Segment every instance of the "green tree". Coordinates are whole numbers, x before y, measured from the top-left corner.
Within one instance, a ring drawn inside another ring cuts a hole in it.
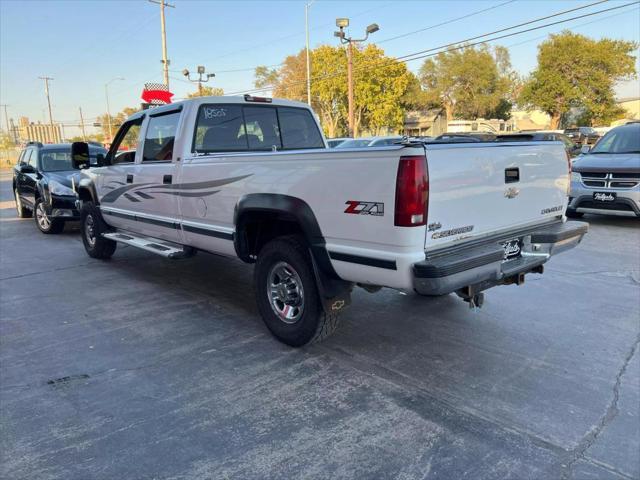
[[[111,118],[111,129],[114,137],[122,124],[132,114],[140,110],[139,108],[131,107],[125,107],[122,111],[115,115],[111,115],[105,114],[98,116],[97,121],[100,125],[100,131],[97,135],[104,141],[108,143],[112,141],[109,134],[109,118]]]
[[[426,60],[420,68],[419,77],[428,102],[433,105],[440,105],[445,108],[448,120],[455,118],[508,118],[514,75],[510,63],[508,51],[503,47],[497,47],[492,50],[487,44],[476,47],[450,49]]]
[[[379,131],[385,127],[398,130],[403,126],[403,98],[411,82],[411,75],[404,64],[384,55],[384,51],[373,45],[369,45],[363,49],[354,49],[353,67],[354,71],[354,98],[355,122],[354,135],[364,129]],[[311,51],[311,88],[312,106],[319,116],[325,133],[330,137],[345,134],[347,130],[346,123],[348,106],[347,93],[347,61],[345,48],[323,45]],[[271,69],[263,66],[255,69],[255,85],[259,88],[272,87],[272,96],[302,101],[307,101],[306,82],[306,52],[302,50],[297,54],[286,57],[280,69]]]
[[[203,96],[223,96],[224,92],[222,88],[206,86],[202,86],[200,90],[196,90],[196,91],[188,94],[186,98],[193,98]]]
[[[524,85],[520,98],[520,104],[539,108],[551,116],[551,129],[559,128],[561,121],[574,107],[584,109],[583,120],[593,124],[607,123],[616,118],[620,113],[615,103],[614,86],[618,81],[636,77],[634,50],[639,46],[636,42],[606,39],[594,40],[582,35],[566,31],[552,36],[538,47],[538,65]]]

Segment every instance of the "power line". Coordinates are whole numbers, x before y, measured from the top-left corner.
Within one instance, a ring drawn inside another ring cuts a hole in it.
[[[569,12],[566,11],[532,20],[518,25],[502,29],[482,35],[473,37],[456,42],[390,59],[388,65],[375,68],[388,68],[395,65],[397,61],[402,61],[407,62],[429,57],[435,56],[445,50],[454,51],[497,40],[537,30],[551,26],[615,10],[640,3],[637,0],[626,4],[584,14],[522,30],[472,43],[465,43],[471,40],[478,39],[525,25],[536,23],[542,20],[558,16]],[[256,93],[271,90],[276,87],[276,84],[264,87],[233,92],[226,94],[230,96],[242,93]],[[342,72],[314,77],[312,80],[317,81],[343,75]],[[287,89],[305,83],[307,80],[292,83],[283,88]],[[569,11],[586,8],[609,0],[601,0],[601,1],[574,9]],[[361,67],[354,70],[370,70],[372,67]]]
[[[488,11],[493,10],[514,2],[518,0],[510,0],[494,6],[479,10],[465,15],[460,17],[455,18],[414,31],[392,37],[376,42],[378,44],[384,43],[409,36],[414,34],[419,33],[456,22],[460,20],[468,18]]]
[[[467,38],[463,42],[469,42],[484,37],[492,35],[535,23],[552,18],[564,15],[576,11],[588,8],[599,4],[608,2],[610,0],[600,0],[593,3],[563,11],[518,24],[473,37]],[[448,44],[442,46],[424,50],[400,57],[397,58],[400,59],[432,51],[436,49],[441,49],[458,44],[462,42],[455,42]]]
[[[260,42],[259,46],[262,47],[274,44],[284,40],[304,35],[304,31],[295,33],[280,37],[264,42]],[[252,45],[245,48],[234,50],[212,58],[209,60],[215,60],[227,57],[242,52],[254,50],[257,45]],[[393,2],[388,2],[363,11],[351,16],[351,18],[356,18],[389,5],[393,4]],[[310,31],[314,31],[325,28],[329,26],[333,27],[333,23],[329,24],[318,25],[310,29]],[[238,71],[251,71],[256,69],[254,68],[244,68],[239,70],[232,70],[229,72]],[[282,66],[283,62],[279,64],[273,65],[273,67]],[[223,73],[223,71],[216,71],[219,73]]]
[[[595,23],[617,17],[623,15],[627,14],[631,9],[629,11],[625,11],[593,20],[589,22],[582,23],[571,27],[573,29],[580,28]],[[545,38],[549,35],[547,34],[528,39],[517,43],[511,44],[505,46],[506,48],[510,48],[531,42]],[[634,8],[638,8],[637,6]]]

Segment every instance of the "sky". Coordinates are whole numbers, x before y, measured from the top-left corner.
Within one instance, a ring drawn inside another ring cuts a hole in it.
[[[81,106],[86,123],[106,112],[105,83],[108,87],[111,114],[139,104],[144,82],[162,82],[160,7],[146,0],[0,0],[0,104],[6,104],[10,119],[26,115],[32,121],[49,121],[42,76],[51,76],[50,91],[54,121],[64,123],[66,136],[79,134],[79,110]],[[288,55],[297,53],[305,44],[305,1],[243,1],[169,0],[176,8],[165,8],[171,91],[178,100],[197,88],[180,73],[186,67],[194,73],[198,64],[217,75],[207,85],[223,88],[227,93],[253,89],[253,69],[259,65],[277,65]],[[593,3],[597,0],[483,0],[343,1],[315,0],[309,8],[310,43],[312,48],[322,44],[338,45],[333,35],[336,17],[350,17],[349,35],[362,36],[367,25],[377,23],[381,29],[369,38],[391,56],[399,56],[462,40],[561,11]],[[550,34],[567,29],[598,39],[604,37],[640,42],[640,9],[637,3],[621,9],[492,42],[509,48],[513,67],[524,76],[536,67],[537,46]],[[629,3],[634,0],[611,0],[583,10],[541,22],[545,23]],[[620,98],[640,95],[640,84],[637,80],[619,85],[616,92]],[[407,63],[410,69],[416,73],[423,60]],[[449,21],[484,9],[488,10],[460,20]],[[4,111],[0,111],[0,125],[5,129]]]

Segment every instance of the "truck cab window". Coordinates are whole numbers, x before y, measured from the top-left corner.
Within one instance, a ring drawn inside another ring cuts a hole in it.
[[[112,157],[111,164],[132,163],[135,161],[135,148],[136,150],[140,132],[140,128],[144,117],[139,118],[123,124],[123,125],[117,134],[114,142],[111,146],[109,154]]]
[[[282,139],[283,149],[295,149],[324,148],[324,144],[317,126],[310,112],[306,109],[296,108],[279,107],[278,110]]]
[[[272,107],[244,107],[244,113],[246,136],[249,150],[268,150],[281,149],[282,147],[276,109]]]
[[[195,135],[193,147],[193,151],[197,153],[222,152],[246,151],[248,147],[245,128],[242,111],[242,107],[238,105],[213,105],[209,104],[200,106],[197,119]]]
[[[170,113],[156,116],[150,118],[145,137],[142,162],[171,161],[173,158],[173,152],[176,132],[180,116],[180,111]]]

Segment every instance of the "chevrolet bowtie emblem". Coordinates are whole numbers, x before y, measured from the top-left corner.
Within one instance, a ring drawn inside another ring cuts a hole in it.
[[[507,189],[504,194],[505,197],[510,199],[514,198],[520,193],[518,188],[511,187]]]

